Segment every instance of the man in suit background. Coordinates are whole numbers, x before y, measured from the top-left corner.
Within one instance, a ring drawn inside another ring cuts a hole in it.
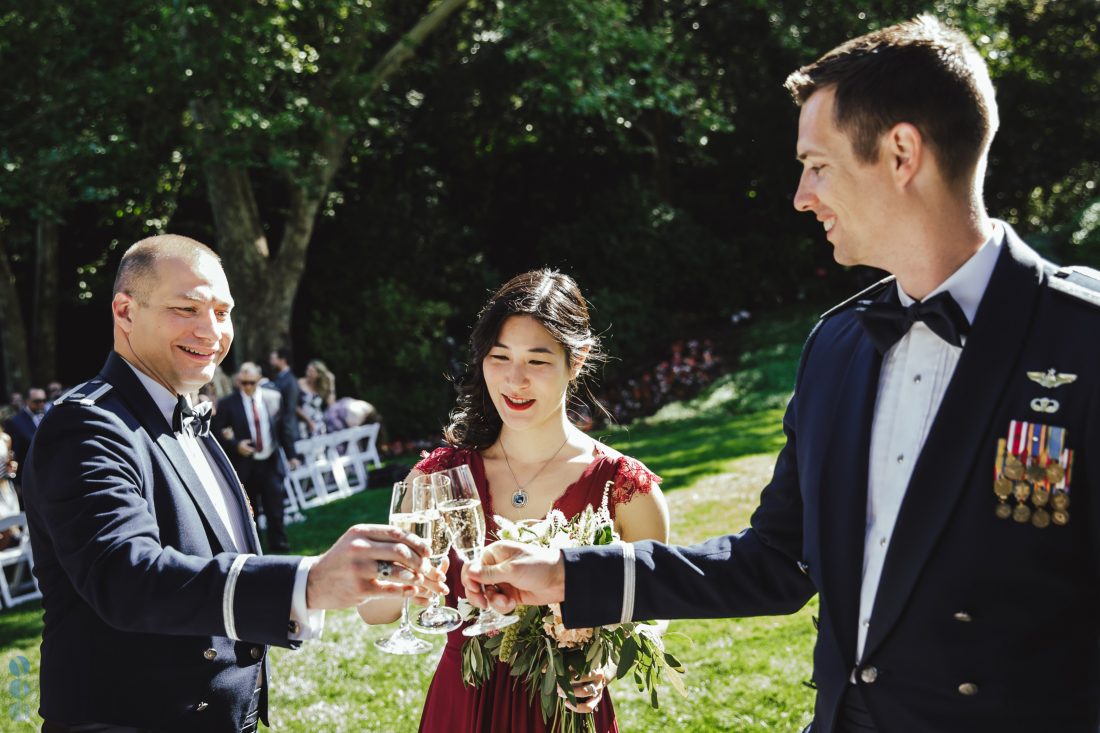
[[[19,466],[15,480],[17,486],[21,485],[22,468],[35,433],[46,412],[46,393],[42,388],[32,387],[27,392],[22,408],[4,423],[4,428],[11,438],[13,458]]]
[[[216,413],[212,421],[212,432],[225,449],[247,493],[253,507],[260,506],[266,519],[268,546],[273,552],[289,552],[289,547],[283,517],[285,499],[283,485],[285,474],[278,451],[278,440],[286,440],[286,433],[280,430],[281,413],[285,409],[278,391],[258,387],[262,372],[255,363],[246,362],[241,365],[235,379],[237,390],[218,401]],[[293,455],[293,445],[284,445],[287,455]]]
[[[269,355],[269,364],[274,375],[272,383],[281,396],[283,411],[280,417],[279,423],[282,440],[290,442],[283,444],[291,447],[287,453],[287,458],[297,461],[297,457],[292,449],[295,441],[300,437],[297,422],[297,410],[299,403],[300,391],[297,378],[290,368],[291,353],[288,347],[278,347]]]
[[[352,607],[373,596],[411,594],[430,572],[424,543],[392,527],[357,524],[320,557],[262,556],[239,482],[219,444],[209,435],[208,414],[192,406],[190,395],[210,380],[231,346],[233,301],[219,259],[207,246],[185,237],[166,235],[139,241],[124,254],[116,279],[112,304],[115,346],[99,376],[69,392],[43,419],[27,459],[24,490],[37,576],[43,596],[44,619],[40,679],[41,710],[45,732],[255,731],[259,720],[267,721],[267,646],[295,647],[320,633],[324,609]]]
[[[987,155],[999,118],[986,65],[966,37],[927,16],[851,40],[788,77],[787,85],[801,109],[796,153],[804,168],[793,204],[819,221],[839,263],[877,266],[893,275],[824,315],[806,343],[784,425],[787,441],[747,530],[683,549],[645,542],[606,548],[537,550],[500,542],[463,572],[467,595],[476,605],[561,602],[566,626],[582,627],[633,619],[792,613],[818,592],[821,618],[813,660],[817,695],[812,731],[1096,733],[1100,719],[1100,466],[1091,450],[1100,450],[1100,305],[1100,273],[1083,268],[1057,268],[1036,255],[1005,223],[990,219],[981,200]],[[591,592],[620,582],[623,593]]]

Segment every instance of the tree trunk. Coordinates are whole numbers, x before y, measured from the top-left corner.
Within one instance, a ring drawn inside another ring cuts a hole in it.
[[[232,365],[251,360],[264,365],[270,352],[277,346],[290,346],[290,326],[293,307],[318,211],[348,144],[349,136],[332,125],[313,158],[319,161],[303,179],[288,181],[290,203],[278,252],[272,255],[261,221],[252,183],[246,169],[210,164],[204,166],[204,175],[217,233],[217,244],[236,304],[233,314],[236,336]],[[196,105],[196,115],[202,114],[203,105]]]
[[[31,346],[31,359],[33,379],[41,386],[58,378],[57,367],[57,321],[58,299],[57,276],[58,270],[59,230],[57,222],[43,217],[37,224],[34,303]]]
[[[17,390],[23,393],[30,385],[30,372],[26,333],[21,306],[9,260],[2,237],[0,240],[0,353],[2,351],[3,375],[6,388],[5,399],[8,392]]]
[[[265,311],[265,293],[270,288],[277,288],[284,284],[272,283],[268,273],[270,256],[267,240],[263,230],[251,182],[245,169],[207,163],[203,170],[217,235],[216,248],[221,256],[235,304],[232,316],[235,328],[235,346],[232,352],[232,361],[226,368],[247,361],[256,361],[263,365],[266,354],[258,350],[259,315]]]
[[[329,115],[321,127],[320,143],[308,158],[312,162],[309,169],[288,180],[289,205],[278,252],[272,255],[265,236],[254,191],[246,169],[207,163],[203,169],[217,233],[217,244],[236,304],[233,317],[236,332],[233,364],[250,359],[264,365],[273,347],[290,345],[290,327],[293,305],[304,269],[318,210],[343,159],[352,132]],[[384,54],[371,71],[371,92],[377,90],[413,56],[416,48],[452,14],[466,4],[467,0],[444,0],[427,13]],[[216,102],[196,100],[191,109],[208,137],[217,135],[218,119]]]

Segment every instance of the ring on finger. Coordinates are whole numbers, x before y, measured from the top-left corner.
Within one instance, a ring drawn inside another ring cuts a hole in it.
[[[379,560],[377,563],[377,577],[381,579],[387,579],[393,574],[393,563],[383,560]]]

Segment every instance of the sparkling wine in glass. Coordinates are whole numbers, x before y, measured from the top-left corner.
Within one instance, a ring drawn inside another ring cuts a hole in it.
[[[444,475],[437,473],[418,476],[412,480],[412,508],[414,512],[422,512],[433,518],[433,525],[429,543],[431,547],[429,559],[432,566],[438,568],[449,553],[452,543],[450,533],[437,508],[437,492],[446,493],[445,485],[450,483],[450,479]],[[462,615],[455,609],[442,605],[440,594],[433,594],[429,604],[417,617],[414,623],[416,630],[429,633],[446,633],[462,626]]]
[[[412,512],[408,483],[402,481],[394,483],[391,496],[389,519],[391,524],[407,532],[430,541],[435,525],[439,523],[438,514],[434,517],[424,512]],[[405,597],[402,607],[399,628],[386,638],[376,641],[376,646],[383,651],[394,654],[407,655],[426,653],[432,649],[432,645],[414,635],[409,619],[409,598]]]
[[[473,562],[480,558],[484,548],[485,534],[485,521],[480,499],[469,466],[463,465],[440,472],[450,479],[449,484],[436,489],[437,507],[450,533],[453,547],[459,556],[466,562]],[[519,621],[518,617],[501,615],[490,607],[481,611],[474,623],[463,629],[463,635],[476,636],[496,629],[500,629]]]

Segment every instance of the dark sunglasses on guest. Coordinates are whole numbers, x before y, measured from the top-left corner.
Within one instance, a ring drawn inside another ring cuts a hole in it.
[[[239,383],[242,386],[253,386],[257,384],[257,380],[240,380]]]

